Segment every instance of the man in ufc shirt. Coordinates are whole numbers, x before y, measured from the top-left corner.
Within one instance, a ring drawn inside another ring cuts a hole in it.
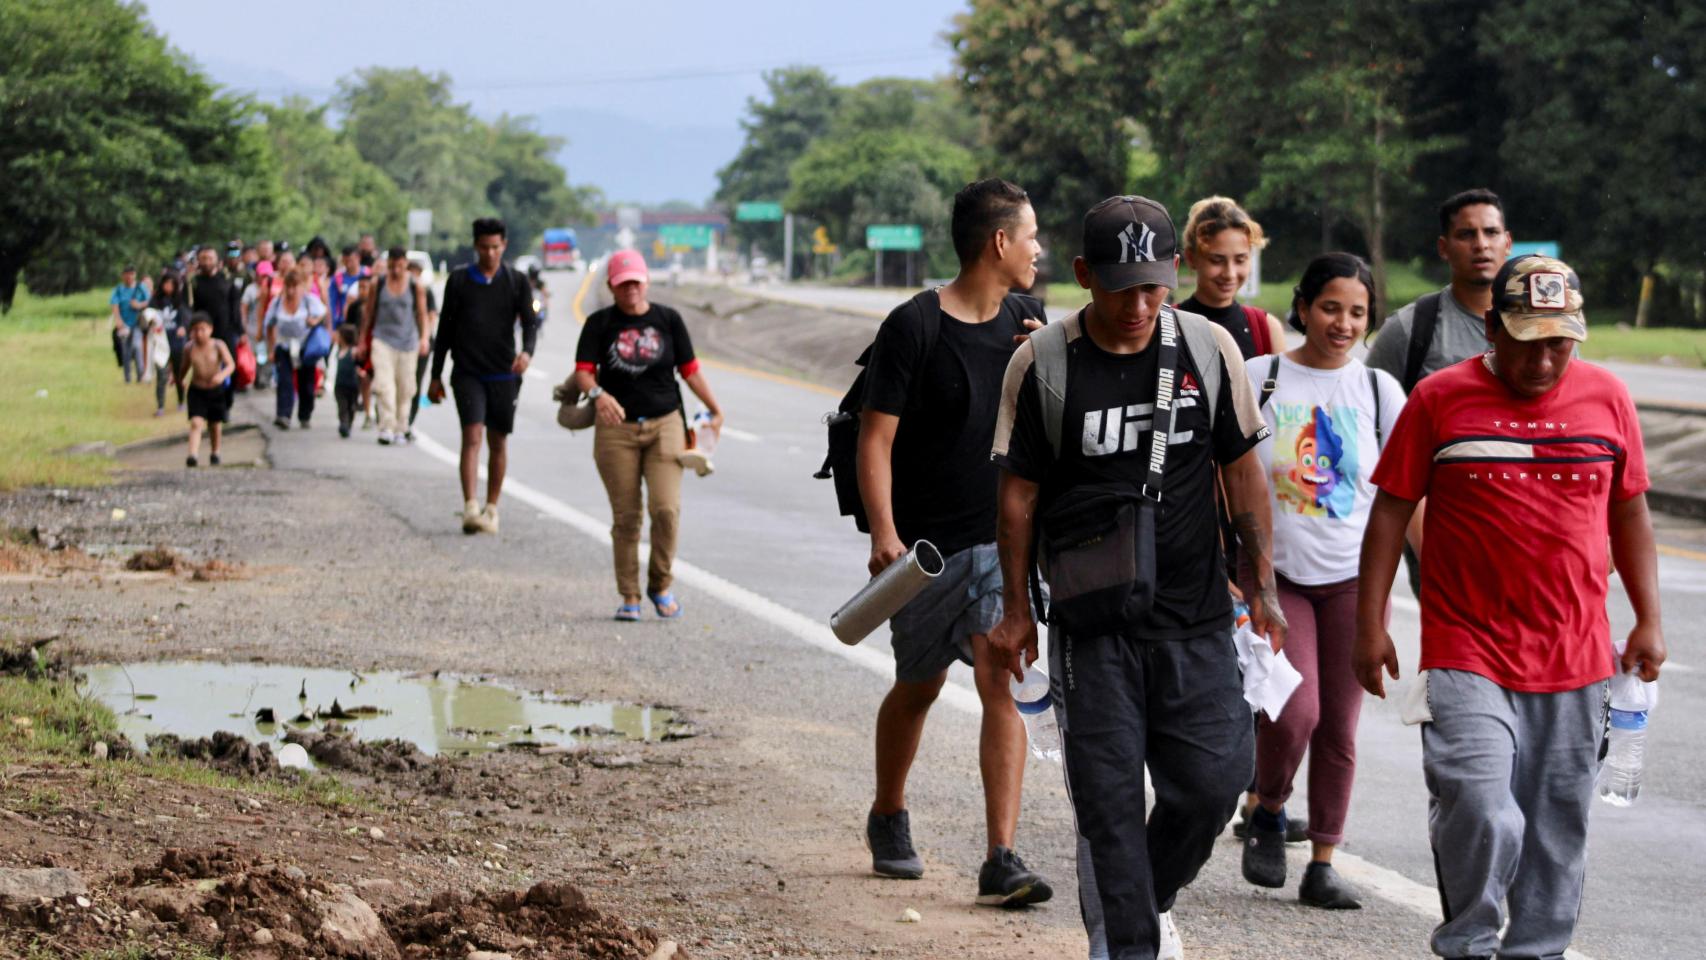
[[[1508,260],[1498,272],[1484,324],[1492,349],[1422,380],[1410,396],[1372,480],[1379,489],[1362,546],[1355,671],[1366,690],[1384,697],[1381,668],[1398,677],[1397,657],[1383,617],[1407,524],[1418,501],[1426,497],[1421,578],[1421,676],[1431,717],[1422,726],[1424,771],[1430,794],[1430,831],[1445,914],[1430,943],[1443,957],[1557,958],[1573,938],[1585,873],[1587,820],[1606,722],[1607,682],[1615,668],[1655,680],[1666,656],[1660,621],[1656,552],[1644,492],[1649,486],[1636,411],[1624,385],[1607,371],[1571,357],[1587,336],[1579,278],[1560,260],[1532,255]],[[1613,651],[1606,608],[1609,560],[1614,560],[1637,619],[1619,663]]]

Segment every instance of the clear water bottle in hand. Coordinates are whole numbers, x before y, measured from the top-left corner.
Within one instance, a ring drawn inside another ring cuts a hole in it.
[[[1617,807],[1630,807],[1639,796],[1643,770],[1646,733],[1649,714],[1656,702],[1656,683],[1644,683],[1633,673],[1618,673],[1611,682],[1610,726],[1608,737],[1608,750],[1596,784],[1596,793],[1601,799]]]
[[[1014,679],[1009,682],[1016,707],[1025,721],[1030,752],[1037,759],[1058,763],[1062,762],[1062,749],[1061,736],[1053,712],[1049,677],[1033,664],[1026,669],[1024,680]]]

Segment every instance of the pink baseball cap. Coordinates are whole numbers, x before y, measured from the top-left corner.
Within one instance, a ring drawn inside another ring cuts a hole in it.
[[[275,272],[272,263],[268,261],[263,260],[256,263],[255,270],[257,276],[270,276]]]
[[[649,272],[643,256],[636,250],[618,250],[611,255],[607,265],[608,282],[613,286],[634,280],[645,281],[649,280]]]

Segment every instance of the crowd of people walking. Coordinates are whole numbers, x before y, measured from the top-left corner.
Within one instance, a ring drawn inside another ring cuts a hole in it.
[[[1007,686],[1040,656],[1038,619],[1047,623],[1049,672],[1076,829],[1079,902],[1093,957],[1181,960],[1185,952],[1171,909],[1236,814],[1243,878],[1262,888],[1288,885],[1287,843],[1311,845],[1296,895],[1311,908],[1358,909],[1363,897],[1332,865],[1350,827],[1360,705],[1400,671],[1387,627],[1390,586],[1405,556],[1422,615],[1419,723],[1443,916],[1430,945],[1444,958],[1560,957],[1569,945],[1582,895],[1588,804],[1604,738],[1608,679],[1620,669],[1654,680],[1665,658],[1641,436],[1627,389],[1573,352],[1588,335],[1581,278],[1555,256],[1513,256],[1502,200],[1486,189],[1461,192],[1440,205],[1438,249],[1452,280],[1377,324],[1375,280],[1359,256],[1328,251],[1305,265],[1283,319],[1237,301],[1267,235],[1233,199],[1209,196],[1191,207],[1181,232],[1164,206],[1141,196],[1112,196],[1087,211],[1073,272],[1088,304],[1053,324],[1029,295],[1042,251],[1030,197],[1015,183],[986,178],[956,194],[950,220],[959,274],[897,306],[882,324],[842,409],[856,412],[856,504],[874,577],[926,539],[945,556],[945,570],[890,622],[896,679],[876,712],[874,793],[865,824],[875,875],[922,877],[905,791],[928,713],[956,660],[970,665],[983,708],[979,748],[987,839],[976,902],[1012,908],[1050,901],[1055,888],[1016,853],[1027,734]],[[325,242],[200,248],[149,282],[127,267],[111,295],[113,348],[126,380],[152,381],[163,413],[170,379],[191,419],[189,466],[208,432],[215,464],[234,388],[272,383],[276,429],[307,429],[330,378],[342,437],[374,422],[378,444],[409,443],[420,395],[458,408],[463,531],[495,533],[517,407],[540,331],[530,281],[505,262],[506,226],[485,218],[472,224],[473,261],[447,276],[442,310],[407,252],[362,238],[333,261]],[[610,502],[618,621],[682,616],[672,579],[689,430],[680,386],[698,396],[714,434],[724,421],[679,312],[651,300],[645,258],[624,249],[604,266],[612,305],[587,316],[560,400],[594,430],[593,457]],[[1235,605],[1302,678],[1277,716],[1248,708],[1233,633]],[[1633,605],[1637,625],[1615,654],[1604,604],[1612,559]],[[1307,818],[1286,809],[1307,759]],[[1181,260],[1194,270],[1194,291],[1175,305]],[[638,549],[649,517],[651,551],[642,586]],[[1366,363],[1355,352],[1378,329]]]

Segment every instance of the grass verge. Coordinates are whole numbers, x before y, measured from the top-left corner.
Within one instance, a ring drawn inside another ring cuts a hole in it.
[[[40,298],[20,290],[11,313],[0,319],[0,449],[8,452],[0,461],[0,490],[36,485],[67,486],[97,485],[109,481],[115,465],[105,456],[64,454],[64,449],[78,444],[106,441],[118,445],[184,428],[181,416],[153,417],[153,385],[124,384],[111,347],[105,293],[96,291],[64,297]]]
[[[1619,325],[1595,325],[1590,327],[1589,338],[1580,348],[1580,355],[1591,360],[1613,360],[1642,363],[1659,363],[1695,368],[1706,367],[1706,329],[1682,328],[1636,328]]]
[[[115,800],[125,795],[133,778],[149,778],[205,789],[240,791],[288,802],[337,809],[376,809],[370,801],[332,776],[316,773],[282,779],[248,779],[231,776],[191,760],[146,757],[96,762],[90,752],[96,740],[114,744],[122,738],[113,712],[102,703],[77,691],[71,680],[44,675],[0,675],[0,770],[19,765],[87,769],[89,787]],[[15,812],[40,815],[54,813],[62,799],[58,790],[0,780],[0,802]]]

